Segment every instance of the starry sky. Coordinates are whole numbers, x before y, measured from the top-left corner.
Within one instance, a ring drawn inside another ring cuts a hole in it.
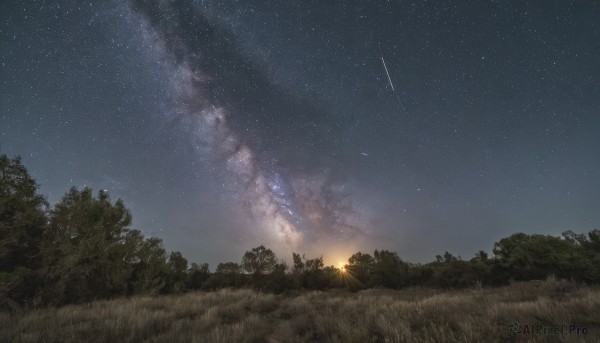
[[[121,198],[133,214],[135,228],[163,240],[167,249],[181,251],[190,261],[211,263],[241,260],[242,253],[263,243],[287,260],[293,251],[324,257],[326,264],[339,264],[356,251],[371,252],[376,248],[393,250],[410,262],[427,262],[446,250],[469,259],[479,249],[490,251],[494,242],[515,232],[558,234],[566,230],[585,232],[600,227],[600,3],[596,1],[475,1],[470,3],[439,1],[238,1],[196,0],[22,1],[10,0],[0,3],[0,153],[20,156],[50,202],[55,204],[71,186],[108,190],[113,199]]]

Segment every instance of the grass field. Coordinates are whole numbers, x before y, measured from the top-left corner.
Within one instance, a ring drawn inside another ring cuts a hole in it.
[[[397,291],[374,289],[353,293],[345,291],[305,292],[277,295],[256,293],[248,290],[224,290],[208,293],[197,292],[174,296],[136,297],[68,306],[57,309],[40,309],[17,314],[0,313],[0,341],[5,342],[245,342],[507,342],[515,341],[540,342],[600,342],[600,289],[575,286],[566,282],[548,280],[540,282],[519,283],[496,289],[479,288],[457,291],[447,291],[414,288]],[[515,322],[519,323],[523,332],[526,324],[538,324],[546,328],[564,325],[567,333],[571,324],[587,329],[587,334],[565,334],[511,335],[508,327]]]

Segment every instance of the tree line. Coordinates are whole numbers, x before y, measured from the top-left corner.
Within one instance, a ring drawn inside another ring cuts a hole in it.
[[[547,235],[516,233],[494,244],[491,257],[484,251],[477,252],[474,257],[466,260],[446,252],[431,263],[415,264],[402,260],[395,251],[376,250],[371,254],[359,252],[352,255],[344,267],[325,266],[322,257],[310,258],[293,252],[291,265],[282,261],[268,248],[260,246],[247,251],[240,262],[219,263],[213,273],[207,264],[190,263],[179,251],[167,252],[159,238],[144,236],[141,231],[131,228],[131,215],[121,200],[113,202],[104,190],[94,195],[90,188],[71,188],[59,203],[51,207],[43,196],[38,193],[38,186],[18,157],[12,159],[0,154],[0,309],[18,310],[24,307],[54,306],[138,294],[170,294],[194,290],[213,290],[229,287],[238,288],[245,287],[267,292],[282,292],[292,290],[321,290],[335,288],[358,290],[373,287],[399,288],[417,285],[446,288],[460,288],[478,286],[502,286],[513,280],[539,280],[551,275],[586,283],[600,283],[600,229],[584,234],[568,231],[557,237]]]

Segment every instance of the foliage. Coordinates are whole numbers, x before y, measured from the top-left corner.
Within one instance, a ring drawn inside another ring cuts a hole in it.
[[[5,155],[0,155],[0,307],[18,307],[18,303],[33,300],[39,276],[35,271],[39,268],[41,263],[40,254],[41,238],[47,224],[46,214],[48,205],[45,199],[37,193],[37,185],[35,181],[29,174],[19,158],[10,159]]]
[[[349,284],[351,288],[356,290],[366,288],[371,286],[371,278],[374,265],[374,260],[372,256],[361,252],[357,252],[351,256],[348,260],[348,264],[345,266],[345,270],[353,276],[353,282]]]
[[[266,292],[279,293],[294,289],[321,290],[332,288],[347,288],[354,291],[374,287],[399,288],[415,286],[426,286],[442,288],[465,288],[506,285],[512,280],[547,280],[548,287],[559,293],[581,283],[600,284],[600,230],[593,230],[585,235],[567,231],[560,237],[535,234],[516,233],[493,244],[493,257],[481,249],[468,261],[447,252],[437,255],[435,261],[423,265],[406,263],[396,252],[376,249],[372,255],[361,252],[354,253],[343,268],[325,266],[322,256],[310,259],[298,253],[292,253],[292,265],[279,261],[273,251],[261,245],[244,253],[241,263],[230,262],[218,264],[213,274],[207,264],[191,263],[179,252],[167,252],[158,238],[144,236],[141,231],[130,227],[132,218],[121,199],[112,202],[107,192],[101,191],[94,195],[91,189],[72,188],[52,209],[38,192],[38,187],[18,158],[11,159],[1,154],[0,159],[0,308],[18,311],[24,306],[59,305],[138,294],[170,294],[200,289],[205,290],[247,287]]]
[[[381,251],[375,250],[374,255],[374,260],[372,268],[373,282],[376,285],[391,288],[399,288],[408,285],[409,266],[401,260],[397,253],[384,250]]]
[[[187,287],[189,289],[201,289],[203,284],[207,281],[210,276],[209,264],[205,263],[202,264],[192,263],[190,269],[189,267],[187,282],[188,280]]]
[[[81,191],[73,187],[52,211],[49,225],[43,236],[42,250],[43,262],[42,275],[44,279],[44,296],[52,299],[57,303],[88,301],[95,298],[105,298],[126,293],[128,278],[131,272],[131,266],[127,261],[129,256],[127,236],[131,215],[120,200],[112,204],[106,192],[99,192],[97,198],[92,195],[91,189],[85,188]]]
[[[89,187],[82,190],[73,187],[50,211],[44,198],[37,193],[37,185],[18,158],[10,159],[3,154],[0,158],[0,257],[0,307],[18,310],[24,305],[62,304],[143,293],[153,293],[177,285],[180,280],[185,278],[175,264],[168,265],[161,239],[143,237],[142,232],[130,228],[131,216],[121,200],[112,203],[107,192],[101,191],[95,197]],[[187,265],[182,272],[187,274]],[[169,285],[168,280],[175,280]]]
[[[127,235],[128,249],[130,253],[128,260],[132,268],[132,272],[129,278],[128,285],[128,295],[134,294],[147,293],[153,294],[157,293],[165,287],[167,277],[169,270],[166,262],[167,258],[166,250],[163,248],[161,239],[155,238],[144,238],[140,231],[136,230],[130,230]]]
[[[597,263],[600,256],[600,251],[596,250],[593,242],[596,230],[589,233],[588,237],[575,235],[569,232],[564,233],[563,238],[537,234],[529,235],[522,233],[514,234],[495,243],[493,251],[501,266],[510,272],[510,276],[516,280],[527,280],[542,279],[550,275],[568,279],[572,278],[590,282],[600,282]]]
[[[324,289],[329,286],[330,282],[327,274],[324,269],[324,263],[322,257],[311,259],[307,259],[304,255],[300,256],[300,254],[294,253],[292,255],[293,262],[292,275],[292,283],[295,288],[310,289],[315,290],[320,289]]]
[[[211,274],[203,285],[204,289],[212,290],[224,288],[236,288],[242,286],[243,281],[242,274],[241,275],[242,270],[241,266],[237,263],[233,262],[228,262],[226,263],[219,263],[214,274]]]
[[[243,257],[242,262],[242,268],[247,272],[256,275],[262,275],[271,273],[274,270],[277,263],[275,255],[270,249],[268,249],[261,245],[258,247],[246,252]]]
[[[241,265],[243,270],[252,275],[252,287],[259,289],[269,288],[270,281],[268,276],[278,271],[277,266],[277,262],[275,254],[270,250],[261,245],[258,247],[246,252],[243,257]]]
[[[177,252],[171,252],[167,264],[169,270],[167,282],[164,290],[162,291],[165,293],[178,293],[184,290],[188,283],[188,261],[183,256],[181,252],[175,251]]]

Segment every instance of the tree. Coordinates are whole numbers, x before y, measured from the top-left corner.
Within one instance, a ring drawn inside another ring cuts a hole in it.
[[[447,251],[446,251],[443,256],[444,258],[444,262],[447,263],[453,262],[459,260],[459,258],[457,258]]]
[[[261,245],[258,247],[246,252],[243,257],[242,262],[242,267],[245,271],[254,275],[261,275],[268,274],[273,271],[277,263],[275,254],[270,250]]]
[[[288,271],[289,267],[285,262],[280,262],[275,264],[271,272],[260,280],[259,284],[254,284],[261,290],[277,293],[280,293],[292,287],[292,281],[286,272]]]
[[[473,257],[472,261],[487,262],[489,258],[487,253],[485,251],[481,250],[476,253],[474,259]]]
[[[216,273],[225,274],[238,274],[242,271],[240,265],[234,262],[228,262],[226,263],[219,263],[216,269]]]
[[[188,261],[183,256],[181,252],[175,251],[169,255],[169,258],[167,264],[169,268],[169,274],[167,283],[166,287],[164,291],[167,293],[178,293],[184,290],[187,283],[187,277]]]
[[[37,194],[38,186],[21,162],[20,156],[10,160],[6,155],[0,155],[0,307],[9,306],[13,307],[20,303],[32,300],[39,281],[36,270],[40,267],[41,262],[40,255],[41,238],[47,224],[47,203],[43,196]]]
[[[133,294],[146,293],[155,294],[165,288],[169,271],[167,263],[167,254],[160,239],[153,237],[145,239],[139,230],[132,230],[127,233],[126,241],[130,255],[127,260],[131,266],[132,270],[128,283],[128,294]]]
[[[199,264],[193,262],[188,272],[188,280],[187,289],[200,289],[205,281],[210,277],[209,265],[207,263]]]
[[[522,233],[517,233],[509,237],[501,239],[499,242],[495,243],[493,252],[499,260],[502,266],[508,269],[515,280],[523,280],[542,279],[552,274],[564,278],[581,278],[587,269],[592,267],[588,261],[581,256],[581,250],[575,240],[537,234],[529,235]]]
[[[292,259],[293,263],[292,268],[292,283],[295,288],[300,288],[304,287],[304,283],[305,265],[303,261],[304,256],[293,252],[292,255]]]
[[[585,278],[586,281],[591,282],[600,283],[600,230],[596,229],[589,232],[587,242],[583,247],[581,253],[588,262],[586,263],[589,268],[585,269],[586,273]]]
[[[215,273],[211,275],[206,281],[203,286],[203,288],[212,289],[212,290],[226,287],[238,287],[242,285],[242,281],[241,268],[239,264],[232,262],[225,263],[218,263]]]
[[[305,262],[306,270],[304,276],[305,280],[304,284],[307,289],[323,289],[327,287],[329,283],[327,276],[324,271],[324,263],[322,257],[311,259],[306,259]]]
[[[407,285],[408,279],[408,265],[401,260],[397,253],[384,250],[380,251],[376,250],[374,251],[373,274],[374,279],[373,281],[375,284],[390,288],[398,288]]]
[[[357,252],[350,257],[346,269],[358,283],[351,283],[350,285],[353,289],[357,289],[364,288],[370,286],[371,278],[371,274],[373,270],[374,260],[372,256],[368,254],[364,254],[360,252]]]
[[[310,259],[306,259],[305,265],[308,272],[317,272],[322,270],[324,266],[323,258],[319,256],[319,258]]]
[[[311,259],[307,259],[304,255],[300,256],[300,254],[292,253],[293,260],[292,277],[293,284],[296,288],[315,289],[322,289],[328,286],[329,280],[324,271],[324,263],[322,257]]]
[[[573,245],[580,246],[585,245],[588,241],[588,240],[585,234],[577,234],[570,230],[563,232],[562,235],[565,240],[570,241]]]
[[[576,269],[581,279],[589,283],[600,282],[600,230],[594,229],[587,234],[576,234],[571,231],[567,231],[563,233],[563,237],[574,245],[576,252],[569,256],[570,268],[571,270]]]
[[[292,269],[293,273],[298,274],[303,274],[305,270],[305,266],[303,262],[304,256],[305,255],[299,256],[301,255],[293,252],[292,254],[293,260],[293,267]]]
[[[261,245],[258,247],[246,252],[243,257],[242,262],[242,266],[243,270],[252,275],[251,281],[254,288],[261,290],[269,283],[267,276],[275,270],[277,263],[275,254],[270,250]]]
[[[530,237],[526,234],[522,233],[515,233],[509,237],[501,239],[500,241],[495,243],[493,248],[493,252],[495,256],[503,260],[507,260],[511,258],[514,258],[517,253],[521,252],[523,246],[525,246],[528,242]]]
[[[129,254],[127,236],[132,217],[120,199],[113,204],[106,192],[100,191],[96,198],[89,187],[80,191],[73,187],[52,210],[49,227],[44,233],[42,245],[43,267],[45,282],[45,296],[55,303],[77,302],[100,298],[106,298],[127,293],[128,283],[132,270],[128,260]]]
[[[596,253],[600,253],[600,229],[596,229],[591,231],[588,234],[588,245],[587,243],[588,248],[596,252]]]

